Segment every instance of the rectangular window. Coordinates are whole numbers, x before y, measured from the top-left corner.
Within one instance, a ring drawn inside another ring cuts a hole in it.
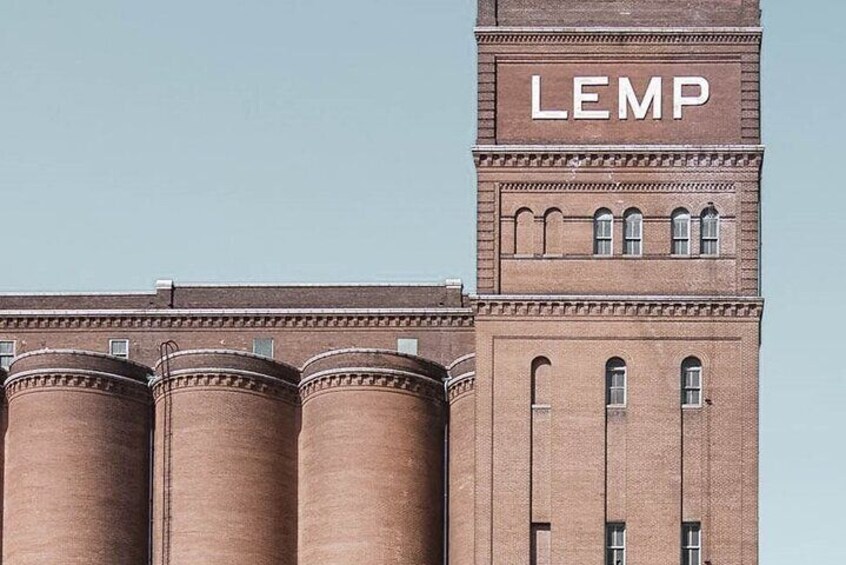
[[[624,223],[624,254],[628,256],[642,256],[643,225],[643,220],[642,215],[638,212],[631,212],[626,215]]]
[[[110,339],[109,342],[109,354],[114,357],[125,359],[129,359],[129,340],[125,339]]]
[[[549,523],[535,523],[531,525],[531,556],[530,561],[531,565],[552,565],[551,558],[551,527]]]
[[[626,370],[625,366],[617,366],[608,368],[606,377],[607,381],[607,406],[626,406]]]
[[[696,407],[701,406],[702,394],[702,367],[697,365],[685,367],[683,371],[683,396],[682,401],[684,406],[689,406]]]
[[[418,353],[418,340],[410,338],[398,338],[397,341],[397,351],[400,353],[415,355],[419,354]]]
[[[715,256],[719,254],[719,221],[717,217],[704,216],[702,220],[701,225],[701,248],[700,252],[702,255]]]
[[[685,256],[690,254],[690,216],[684,212],[684,214],[675,214],[672,220],[673,224],[672,233],[672,254]]]
[[[607,525],[606,532],[606,565],[626,565],[626,527],[624,523],[613,523]]]
[[[15,341],[0,341],[0,367],[7,370],[10,366],[15,356]]]
[[[595,223],[595,247],[594,251],[596,255],[605,256],[611,256],[613,253],[613,219],[610,215],[604,216],[597,219]]]
[[[697,522],[683,523],[682,534],[682,565],[701,565],[702,541],[701,528],[701,524]]]
[[[253,354],[263,357],[271,359],[274,357],[274,340],[271,338],[255,338],[253,341]]]

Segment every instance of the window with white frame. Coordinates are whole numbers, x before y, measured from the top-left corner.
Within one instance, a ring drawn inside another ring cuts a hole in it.
[[[15,341],[3,340],[0,343],[0,366],[4,369],[8,369],[15,357]]]
[[[672,255],[685,256],[690,255],[690,215],[688,211],[684,209],[678,209],[672,213],[672,244],[671,251]]]
[[[704,256],[715,256],[719,255],[719,229],[720,219],[718,211],[712,206],[710,206],[702,212],[701,218],[700,249],[700,254]]]
[[[626,391],[627,371],[625,362],[619,358],[613,358],[606,363],[606,402],[609,407],[626,405]]]
[[[626,527],[624,523],[612,523],[607,525],[606,532],[606,565],[626,565]]]
[[[688,357],[682,364],[681,376],[682,382],[682,404],[686,407],[697,407],[701,406],[702,400],[702,366],[700,360],[694,357]]]
[[[602,256],[611,256],[613,253],[613,216],[610,210],[606,209],[601,209],[594,215],[594,254]]]
[[[418,353],[418,340],[413,338],[398,338],[397,341],[397,351],[400,353],[415,355],[419,354]]]
[[[702,543],[701,524],[697,522],[683,523],[682,534],[682,565],[701,565]]]
[[[274,357],[274,342],[273,338],[254,338],[253,341],[252,351],[255,355],[271,359]]]
[[[623,254],[629,256],[638,256],[642,255],[643,226],[643,216],[639,209],[629,209],[624,216],[624,243]]]
[[[119,358],[125,359],[129,359],[129,340],[125,339],[110,339],[109,342],[109,355]]]

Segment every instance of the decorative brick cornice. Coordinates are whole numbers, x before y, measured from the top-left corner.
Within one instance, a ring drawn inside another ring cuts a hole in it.
[[[763,299],[751,299],[709,298],[705,299],[687,298],[683,299],[665,298],[604,298],[494,297],[479,297],[476,303],[477,315],[488,317],[514,317],[521,318],[544,317],[617,317],[708,318],[733,318],[760,319],[763,312]]]
[[[447,387],[447,391],[448,401],[450,404],[470,393],[474,392],[475,388],[475,374],[472,374],[465,377],[460,377],[449,383]]]
[[[229,389],[235,392],[242,392],[262,395],[282,400],[292,404],[297,404],[299,400],[297,388],[268,378],[266,379],[238,372],[221,370],[213,372],[206,371],[188,372],[157,379],[152,384],[153,397],[157,403],[163,395],[191,389]]]
[[[172,313],[167,311],[142,313],[76,312],[71,313],[30,311],[24,312],[0,312],[0,330],[15,330],[36,329],[41,330],[88,329],[231,329],[254,328],[268,329],[313,328],[389,328],[428,327],[473,328],[472,310],[468,309],[439,313],[426,312],[354,314],[328,313],[206,314],[186,312]]]
[[[595,182],[591,183],[577,182],[541,183],[535,182],[533,183],[505,183],[501,185],[501,192],[628,192],[661,193],[674,192],[697,193],[731,192],[735,191],[735,183],[729,182],[710,183],[706,182],[654,182],[650,183],[638,182]]]
[[[763,148],[759,146],[692,147],[670,146],[607,146],[517,146],[495,145],[491,146],[476,146],[473,151],[475,163],[478,168],[515,168],[520,167],[549,168],[748,168],[760,168],[763,157]]]
[[[734,44],[761,45],[762,32],[761,28],[690,28],[668,29],[638,28],[597,28],[593,29],[559,28],[480,27],[475,30],[478,45],[499,44],[688,44],[712,44],[719,45]]]
[[[15,398],[23,394],[51,389],[56,390],[73,390],[85,392],[95,392],[122,397],[138,402],[149,403],[151,399],[149,388],[143,383],[114,377],[109,375],[67,371],[57,371],[55,372],[35,372],[31,374],[23,374],[14,376],[8,380],[5,389],[7,398],[10,402]]]
[[[315,376],[305,381],[300,387],[300,396],[303,404],[322,393],[345,388],[383,389],[402,392],[423,398],[440,404],[444,402],[445,395],[443,385],[433,379],[416,375],[403,373],[396,371],[365,371],[341,371]]]

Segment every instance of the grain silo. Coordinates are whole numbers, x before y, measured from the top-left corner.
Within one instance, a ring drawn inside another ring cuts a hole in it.
[[[5,387],[8,403],[8,427],[6,441],[3,562],[17,565],[42,564],[85,565],[143,564],[147,562],[149,545],[149,458],[151,397],[147,382],[151,369],[127,361],[94,353],[64,350],[43,350],[19,356],[13,363]]]
[[[153,564],[204,564],[293,565],[297,563],[297,483],[298,371],[292,367],[247,353],[211,350],[178,352],[167,356],[157,365],[157,378],[153,385],[156,415],[155,454]]]
[[[302,427],[300,439],[300,529],[299,547],[301,564],[441,565],[443,557],[444,436],[445,415],[444,368],[421,358],[388,351],[354,349],[331,352],[314,358],[305,365],[300,390],[302,405]]]
[[[474,544],[475,446],[475,355],[471,354],[456,360],[449,368],[450,378],[447,384],[447,394],[449,405],[448,448],[448,473],[449,477],[448,492],[448,547],[450,565],[471,565],[474,561]]]

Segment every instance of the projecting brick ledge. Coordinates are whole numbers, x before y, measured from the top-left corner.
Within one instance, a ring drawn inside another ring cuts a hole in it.
[[[691,318],[737,318],[760,319],[763,313],[763,299],[683,298],[603,298],[507,296],[479,296],[476,303],[477,316],[498,317],[658,317]]]

